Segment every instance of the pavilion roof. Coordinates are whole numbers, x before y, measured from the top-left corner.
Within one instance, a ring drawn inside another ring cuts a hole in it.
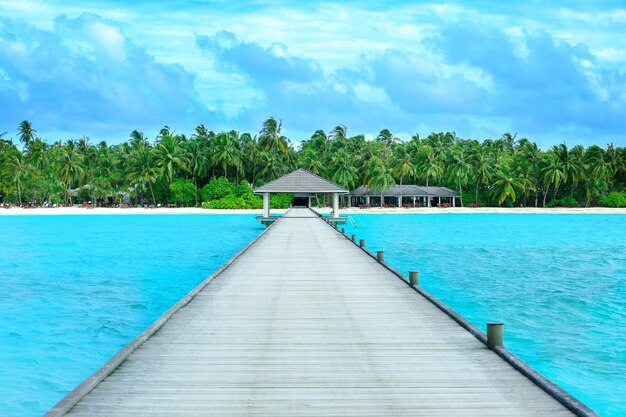
[[[259,187],[253,191],[258,194],[263,193],[331,193],[348,194],[347,190],[317,175],[303,169],[298,169],[266,184]]]
[[[425,197],[429,195],[432,197],[458,197],[459,193],[447,187],[431,186],[428,187],[419,185],[412,185],[408,184],[406,185],[402,185],[401,191],[399,185],[395,185],[382,191],[383,196],[388,197],[397,197],[401,195],[406,197],[410,197],[414,196],[419,197]],[[374,191],[370,188],[363,185],[350,192],[350,194],[357,197],[366,196],[381,196],[381,191]]]

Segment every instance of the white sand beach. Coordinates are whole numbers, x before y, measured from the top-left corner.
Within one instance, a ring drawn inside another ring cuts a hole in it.
[[[373,208],[367,209],[351,208],[341,209],[339,214],[422,214],[426,215],[443,214],[467,214],[488,213],[511,214],[626,214],[626,208],[606,208],[602,207],[580,208],[512,208],[489,207],[477,208],[457,208]],[[25,215],[132,215],[143,214],[147,215],[162,214],[172,215],[179,214],[200,214],[204,215],[221,214],[247,214],[262,215],[262,210],[258,209],[246,210],[224,209],[225,210],[194,208],[158,208],[154,209],[138,208],[95,208],[91,209],[80,207],[41,208],[30,208],[26,209],[15,207],[7,209],[0,208],[0,216]],[[324,214],[330,213],[331,208],[323,208],[315,210]],[[271,214],[283,214],[287,210],[271,210]]]

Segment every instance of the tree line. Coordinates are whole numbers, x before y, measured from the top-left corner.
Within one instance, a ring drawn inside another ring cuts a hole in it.
[[[364,185],[378,191],[393,185],[412,184],[448,186],[460,192],[462,205],[503,206],[568,206],[613,205],[611,198],[620,197],[626,188],[626,149],[612,145],[583,147],[560,144],[544,150],[530,140],[507,133],[496,139],[479,140],[458,138],[454,132],[433,133],[423,138],[416,134],[410,140],[402,141],[385,128],[371,141],[363,135],[349,136],[345,126],[338,126],[328,132],[318,130],[296,146],[282,132],[281,122],[273,118],[265,120],[258,134],[230,131],[214,132],[199,124],[191,135],[180,134],[165,125],[153,142],[136,129],[125,142],[111,146],[104,141],[94,144],[86,137],[49,143],[40,138],[30,122],[24,120],[17,129],[17,144],[4,133],[0,134],[0,191],[5,202],[17,204],[72,203],[89,200],[101,205],[117,203],[126,195],[133,203],[200,205],[203,199],[202,189],[213,179],[223,176],[237,186],[243,182],[255,187],[300,167],[324,177],[348,189]],[[187,197],[182,201],[180,195],[183,188]]]

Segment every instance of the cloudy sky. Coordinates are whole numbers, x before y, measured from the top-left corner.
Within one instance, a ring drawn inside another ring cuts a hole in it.
[[[535,140],[543,147],[562,142],[626,145],[626,2],[614,1],[543,1],[476,1],[440,3],[396,0],[383,2],[353,1],[236,1],[220,0],[160,1],[58,1],[0,0],[0,130],[14,135],[19,122],[28,118],[44,139],[64,139],[84,135],[114,143],[125,140],[134,128],[153,136],[164,125],[188,134],[201,122],[212,130],[229,129],[257,132],[263,120],[270,116],[282,119],[285,133],[295,141],[309,137],[317,129],[329,130],[339,124],[347,125],[349,134],[375,135],[384,127],[403,138],[445,130],[456,131],[458,136],[482,139],[510,132]]]

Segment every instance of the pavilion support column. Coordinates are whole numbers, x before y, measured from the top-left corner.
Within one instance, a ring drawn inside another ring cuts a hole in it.
[[[352,196],[348,194],[347,197],[347,207],[350,208],[352,207]]]
[[[270,215],[270,193],[263,193],[263,217],[268,218]]]
[[[365,203],[368,208],[370,205],[370,196],[368,195],[366,195],[365,200],[366,200]]]
[[[335,218],[338,218],[339,216],[339,197],[338,193],[333,193],[333,212],[332,216]]]
[[[311,205],[311,197],[308,197],[308,206],[310,209]]]
[[[455,207],[456,207],[456,197],[452,197],[452,206]]]
[[[438,197],[438,207],[442,206],[441,205],[441,197]]]
[[[400,195],[398,198],[398,208],[402,208],[402,198]]]

